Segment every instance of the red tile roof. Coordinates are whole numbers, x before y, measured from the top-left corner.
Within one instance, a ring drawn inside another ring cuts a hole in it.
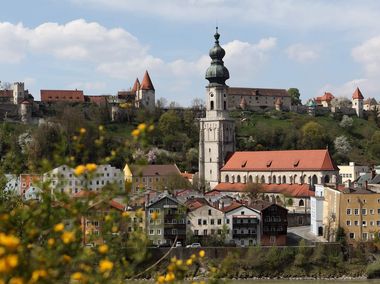
[[[323,96],[319,97],[316,98],[317,103],[318,102],[325,101],[329,102],[333,99],[336,98],[332,95],[333,94],[329,92],[325,92]]]
[[[107,102],[107,97],[109,96],[101,95],[99,96],[85,96],[85,101],[90,101],[88,102],[94,103],[98,105],[105,105]]]
[[[181,176],[187,179],[188,180],[194,179],[193,178],[194,174],[186,172],[181,172]]]
[[[13,91],[11,90],[0,90],[0,97],[13,97]]]
[[[135,92],[134,93],[138,90],[140,89],[140,83],[137,77],[136,80],[131,90],[131,92]]]
[[[110,206],[111,206],[121,211],[125,211],[125,206],[122,204],[114,200],[110,200],[112,201],[109,201]]]
[[[42,90],[40,91],[41,95],[41,101],[44,102],[84,102],[85,100],[82,90]]]
[[[225,207],[221,209],[221,211],[226,212],[228,212],[238,208],[242,206],[246,206],[245,205],[236,201],[233,201],[230,205]]]
[[[309,184],[301,184],[303,185],[297,184],[261,184],[260,192],[265,193],[277,193],[282,194],[286,196],[297,197],[308,197],[316,195],[310,188]],[[245,192],[246,190],[247,184],[239,183],[223,183],[219,183],[212,191],[227,192]]]
[[[352,96],[352,99],[359,99],[363,100],[364,98],[359,88],[357,87],[355,91]]]
[[[148,71],[146,71],[143,78],[140,88],[143,90],[154,90],[154,87],[150,78]]]
[[[321,150],[292,150],[270,151],[252,151],[236,152],[230,157],[221,171],[309,171],[314,170],[321,171],[319,170],[329,171],[338,170],[331,157],[327,149]]]
[[[185,203],[186,207],[191,211],[195,210],[202,207],[206,205],[210,205],[211,206],[204,198],[195,198],[193,199],[187,200]]]
[[[228,91],[228,95],[235,95],[244,96],[248,95],[253,96],[265,96],[284,97],[288,97],[290,96],[288,92],[284,89],[276,89],[256,88],[246,88],[234,87],[230,87]]]

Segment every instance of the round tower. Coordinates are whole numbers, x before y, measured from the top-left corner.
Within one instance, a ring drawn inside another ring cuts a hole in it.
[[[120,115],[120,109],[118,104],[114,103],[111,106],[111,120],[112,122],[116,122],[119,121]]]
[[[21,121],[24,123],[28,123],[31,121],[32,115],[32,103],[27,100],[25,100],[21,102],[20,107],[20,111]]]

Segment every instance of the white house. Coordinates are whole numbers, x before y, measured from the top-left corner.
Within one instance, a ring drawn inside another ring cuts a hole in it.
[[[314,235],[319,236],[323,236],[323,214],[324,192],[324,186],[322,185],[316,185],[315,188],[315,196],[311,196],[310,198],[311,208],[311,231]]]

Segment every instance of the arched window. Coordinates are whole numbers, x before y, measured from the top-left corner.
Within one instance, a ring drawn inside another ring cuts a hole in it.
[[[294,177],[290,176],[290,184],[293,184],[293,178]]]
[[[275,185],[277,178],[276,180],[276,176],[273,176],[273,182]]]
[[[330,176],[328,175],[327,174],[324,178],[324,183],[329,183],[330,181]]]
[[[276,204],[282,204],[281,198],[277,195],[276,198]]]
[[[268,179],[268,183],[269,185],[272,181],[271,176],[269,176]]]
[[[286,184],[287,180],[286,182],[286,178],[285,174],[282,178],[282,183],[285,184]]]
[[[313,175],[312,180],[312,185],[314,185],[318,183],[318,179],[316,175]]]
[[[225,182],[229,182],[229,176],[227,174],[225,177]]]
[[[297,175],[294,175],[294,179],[293,180],[294,184],[296,184],[298,179],[297,180]]]
[[[261,177],[260,183],[265,183],[265,178],[263,174]]]
[[[299,202],[299,206],[302,207],[304,206],[304,201],[301,199]]]
[[[214,110],[214,101],[211,101],[210,104],[210,109],[213,110]]]
[[[249,183],[253,183],[253,178],[251,174],[249,177]]]
[[[240,183],[241,181],[240,175],[237,175],[237,182]]]
[[[246,180],[246,176],[245,177],[244,175],[243,180],[244,185],[247,181]]]
[[[227,109],[227,105],[225,100],[224,102],[224,109],[225,111]]]

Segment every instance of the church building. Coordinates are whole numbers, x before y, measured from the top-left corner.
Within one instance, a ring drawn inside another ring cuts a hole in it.
[[[213,189],[220,183],[238,184],[257,183],[275,185],[283,184],[292,185],[306,185],[312,190],[315,184],[332,183],[339,183],[339,170],[326,149],[318,150],[298,150],[264,151],[235,152],[235,121],[229,117],[228,95],[231,89],[224,83],[230,78],[228,69],[224,65],[223,59],[225,52],[219,43],[219,33],[216,29],[215,38],[215,45],[210,50],[209,54],[212,60],[205,77],[210,82],[206,88],[206,117],[200,120],[199,161],[199,173],[200,181],[205,183],[206,187]]]

